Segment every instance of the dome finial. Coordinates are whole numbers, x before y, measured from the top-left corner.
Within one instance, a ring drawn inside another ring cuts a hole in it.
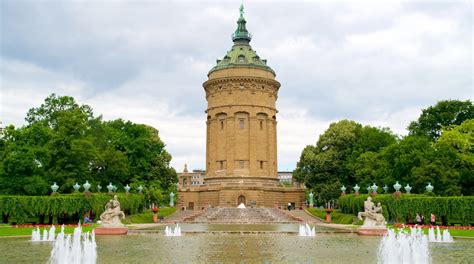
[[[232,36],[232,40],[236,43],[240,43],[247,44],[250,42],[251,38],[251,34],[247,31],[246,26],[246,21],[244,17],[243,18],[244,10],[243,3],[242,3],[239,9],[240,13],[240,16],[237,22],[238,26],[236,30]]]

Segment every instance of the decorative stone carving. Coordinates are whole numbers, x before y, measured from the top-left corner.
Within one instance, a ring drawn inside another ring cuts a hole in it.
[[[375,227],[379,226],[381,227],[385,227],[385,219],[383,215],[382,214],[382,208],[380,203],[378,203],[376,207],[371,198],[370,195],[364,203],[364,212],[359,212],[358,214],[358,218],[362,220],[364,216],[365,218],[362,228],[363,227]]]
[[[116,195],[115,194],[114,198],[109,201],[105,206],[105,210],[100,216],[100,218],[102,222],[101,226],[104,227],[121,227],[125,226],[121,223],[121,219],[125,218],[124,212],[120,210],[120,203],[118,200]]]
[[[382,213],[382,207],[379,202],[376,207],[371,198],[370,195],[364,203],[364,212],[359,212],[358,215],[359,219],[365,218],[364,222],[361,228],[359,228],[358,233],[361,235],[377,236],[384,235],[387,231],[385,224],[385,219]]]

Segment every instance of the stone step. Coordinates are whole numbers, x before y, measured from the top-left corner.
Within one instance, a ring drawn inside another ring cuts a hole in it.
[[[235,208],[209,208],[193,218],[189,218],[189,222],[200,223],[292,223],[297,222],[301,220],[291,215],[286,214],[281,210],[274,208],[247,208],[243,209]]]

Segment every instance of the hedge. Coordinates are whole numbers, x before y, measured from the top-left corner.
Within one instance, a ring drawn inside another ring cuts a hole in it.
[[[432,212],[437,216],[437,221],[441,221],[441,216],[447,217],[446,222],[453,222],[455,221],[466,225],[474,223],[474,196],[462,196],[440,197],[412,194],[403,194],[399,199],[391,194],[380,194],[373,197],[373,203],[381,202],[386,218],[398,222],[404,222],[409,217],[413,219],[417,212],[425,216],[425,222],[429,221]],[[355,196],[354,194],[350,194],[339,197],[339,204],[341,211],[345,213],[356,214],[363,210],[363,205],[368,196],[367,194]]]
[[[107,194],[99,193],[93,193],[89,195],[79,194],[71,194],[48,196],[26,196],[0,195],[0,215],[4,218],[14,218],[17,223],[24,223],[29,217],[44,216],[49,216],[54,218],[58,218],[66,216],[73,216],[75,215],[82,216],[90,210],[94,215],[100,215],[104,210],[105,205],[112,197]],[[122,210],[132,214],[142,211],[144,204],[144,199],[143,195],[137,194],[117,194]]]

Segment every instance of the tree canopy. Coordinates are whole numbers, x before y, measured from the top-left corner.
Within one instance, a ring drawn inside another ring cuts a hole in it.
[[[7,194],[42,195],[49,193],[49,186],[55,181],[60,187],[59,192],[70,193],[75,182],[82,184],[87,180],[91,183],[94,189],[99,184],[104,187],[111,182],[120,188],[129,183],[135,187],[140,184],[148,186],[158,192],[167,192],[174,190],[177,180],[176,171],[168,165],[172,157],[165,149],[165,145],[161,140],[157,130],[149,126],[122,120],[103,121],[101,116],[95,117],[91,107],[84,105],[80,105],[71,97],[51,94],[40,107],[29,109],[26,118],[27,124],[19,129],[9,125],[0,139],[0,193]]]
[[[330,124],[329,128],[320,136],[316,144],[306,146],[302,152],[301,156],[293,175],[297,181],[304,182],[307,187],[320,194],[320,198],[326,201],[337,197],[340,192],[329,192],[328,188],[334,189],[343,185],[352,187],[357,183],[361,188],[361,192],[374,183],[381,187],[386,185],[393,191],[392,185],[398,180],[402,185],[410,184],[414,192],[423,193],[427,184],[431,183],[435,188],[435,193],[442,195],[474,195],[474,110],[471,101],[441,101],[435,105],[424,110],[418,120],[411,123],[409,127],[409,135],[402,138],[395,136],[389,129],[364,126],[354,121],[344,120]]]
[[[419,136],[423,135],[428,137],[433,141],[437,139],[441,136],[442,129],[454,125],[459,125],[465,121],[465,120],[474,119],[474,106],[471,101],[467,100],[466,101],[452,100],[443,100],[445,101],[440,101],[435,105],[422,110],[422,113],[417,121],[412,121],[408,127],[410,135],[415,135]]]

